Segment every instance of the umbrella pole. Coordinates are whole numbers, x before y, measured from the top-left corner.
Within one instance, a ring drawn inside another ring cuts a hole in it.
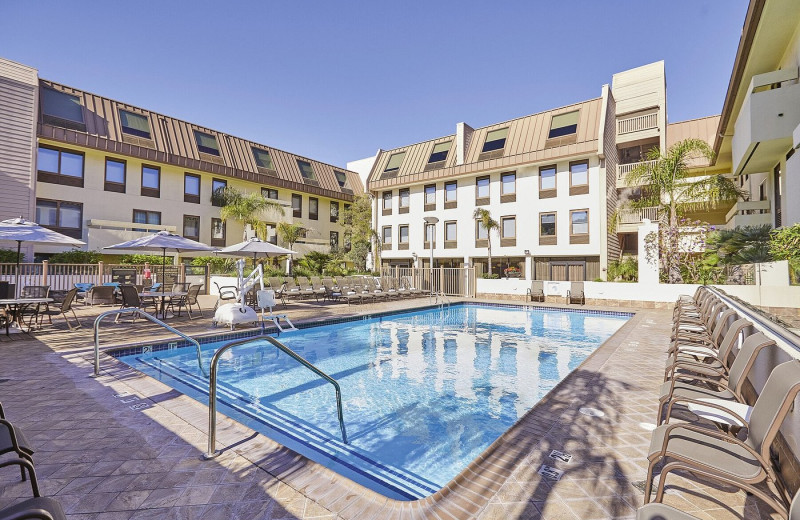
[[[20,260],[21,246],[21,241],[17,241],[18,245],[16,262],[15,279],[15,291],[14,298],[17,298],[20,292],[19,281]]]
[[[165,291],[165,264],[166,252],[166,248],[162,248],[162,274],[161,287],[162,295]]]

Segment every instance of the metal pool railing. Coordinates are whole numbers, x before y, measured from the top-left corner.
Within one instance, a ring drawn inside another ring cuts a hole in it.
[[[348,444],[347,436],[343,418],[343,410],[341,398],[341,390],[338,382],[273,337],[267,335],[235,341],[226,344],[216,351],[210,363],[209,392],[209,405],[208,451],[203,458],[210,459],[215,458],[220,452],[216,451],[216,405],[217,371],[218,362],[222,354],[231,348],[263,340],[267,341],[334,386],[336,395],[338,417],[343,443]]]
[[[201,348],[199,342],[165,323],[144,311],[134,308],[122,308],[107,311],[100,314],[96,319],[93,326],[94,348],[94,377],[99,376],[99,367],[100,363],[99,348],[99,332],[100,324],[105,317],[119,314],[136,312],[137,314],[186,340],[194,345],[196,349],[197,359],[198,365],[203,376],[209,377],[203,367],[201,357]]]

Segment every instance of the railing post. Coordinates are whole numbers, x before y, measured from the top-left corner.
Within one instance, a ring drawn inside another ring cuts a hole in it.
[[[48,285],[48,270],[49,264],[48,260],[43,260],[42,265],[42,278],[41,285]]]
[[[104,271],[104,262],[99,260],[98,265],[98,270],[97,281],[96,285],[102,285],[103,281]]]
[[[180,283],[185,283],[186,281],[186,266],[184,263],[180,263],[179,266],[179,271],[178,275]]]
[[[210,291],[210,274],[211,264],[207,262],[206,266],[205,279],[205,294],[211,294]]]

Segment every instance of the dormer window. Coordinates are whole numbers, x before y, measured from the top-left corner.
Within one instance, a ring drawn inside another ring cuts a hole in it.
[[[428,163],[435,163],[445,161],[448,155],[449,151],[451,147],[452,141],[448,141],[439,143],[434,146],[431,155],[430,155]]]
[[[386,172],[398,171],[403,161],[406,152],[394,153],[390,158],[384,171]]]
[[[216,156],[220,156],[220,153],[216,137],[212,135],[194,129],[194,134],[197,146],[200,152]]]
[[[576,133],[579,114],[579,110],[567,113],[552,116],[548,139],[559,137]]]
[[[499,129],[488,131],[481,153],[489,152],[502,149],[505,147],[506,139],[510,128],[507,127]]]
[[[315,180],[315,174],[312,165],[308,161],[297,160],[297,164],[304,179],[311,180]]]
[[[119,114],[122,132],[128,134],[148,139],[151,139],[149,120],[147,116],[120,109]]]
[[[258,167],[267,169],[274,170],[273,163],[269,151],[259,148],[251,147],[254,157]]]
[[[341,189],[342,188],[346,188],[347,182],[347,177],[345,173],[343,172],[334,170],[334,173],[337,181]]]
[[[43,88],[41,91],[42,101],[41,99],[43,118],[43,122],[84,131],[86,130],[83,114],[83,108],[79,97],[64,92],[49,88]]]

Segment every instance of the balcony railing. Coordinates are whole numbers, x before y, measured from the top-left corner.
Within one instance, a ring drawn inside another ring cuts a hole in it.
[[[648,219],[652,222],[658,222],[660,219],[660,207],[646,207],[644,208],[622,210],[619,214],[618,218],[618,222],[620,225],[631,224],[639,224],[643,223],[644,219]]]
[[[658,112],[647,114],[622,119],[617,120],[617,134],[619,135],[657,128],[658,128]]]
[[[726,215],[726,222],[730,222],[734,217],[739,216],[770,214],[770,202],[767,200],[762,200],[760,201],[740,201],[736,203]]]
[[[649,164],[654,164],[658,161],[647,161],[625,164],[617,164],[617,188],[630,187],[626,180],[627,175],[634,169],[642,165]]]

